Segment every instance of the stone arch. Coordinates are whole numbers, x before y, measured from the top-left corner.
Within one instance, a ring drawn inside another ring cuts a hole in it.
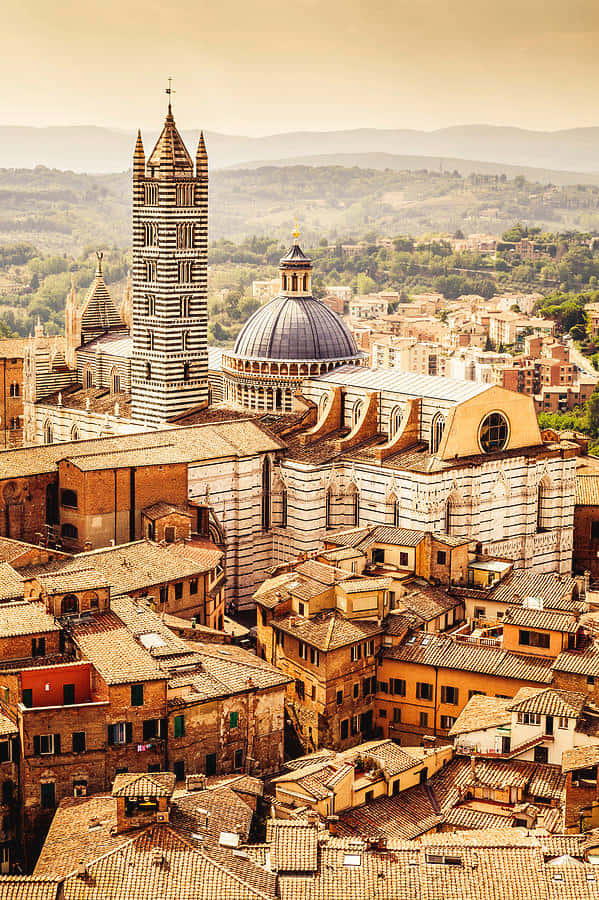
[[[445,417],[441,412],[437,412],[434,416],[431,423],[430,442],[430,452],[433,454],[437,452],[442,438],[445,427]]]

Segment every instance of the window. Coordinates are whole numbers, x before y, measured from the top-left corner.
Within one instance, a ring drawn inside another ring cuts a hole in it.
[[[185,737],[185,719],[184,715],[178,715],[174,717],[174,737],[176,738]]]
[[[176,185],[176,202],[177,206],[194,206],[194,183],[182,183]]]
[[[180,260],[178,263],[178,282],[188,284],[192,282],[193,278],[193,263],[189,260]]]
[[[23,688],[22,693],[22,701],[23,705],[27,708],[31,708],[33,706],[32,699],[32,689],[28,688]]]
[[[399,500],[395,500],[393,504],[393,523],[396,528],[400,526],[401,513],[401,509]]]
[[[436,453],[440,444],[445,425],[445,419],[441,413],[437,413],[434,417],[431,426],[430,451],[432,454]]]
[[[343,690],[338,690],[336,694],[336,701],[337,705],[341,705],[343,702]]]
[[[376,692],[376,677],[372,676],[373,677],[363,679],[363,693],[365,697],[367,697]]]
[[[361,659],[362,651],[362,647],[360,643],[351,647],[350,656],[351,654],[351,661],[353,662]]]
[[[144,720],[142,724],[142,738],[144,742],[154,739],[158,739],[164,737],[164,729],[163,720],[159,719],[150,719],[148,720]]]
[[[144,260],[145,282],[156,282],[157,271],[156,260]]]
[[[304,642],[300,641],[298,643],[298,649],[299,657],[304,660],[307,660],[308,654],[308,647]]]
[[[120,393],[121,389],[120,375],[117,369],[113,369],[111,373],[111,391],[112,395]]]
[[[593,541],[599,540],[599,520],[591,522],[591,534],[590,536]]]
[[[151,364],[148,362],[146,362],[145,367],[145,377],[147,381],[151,380]]]
[[[229,728],[238,728],[238,711],[231,711],[229,715]]]
[[[45,655],[45,637],[33,637],[32,640],[32,657],[37,657]]]
[[[389,434],[390,438],[394,437],[399,430],[401,426],[402,416],[402,412],[400,407],[395,407],[392,411],[390,416],[389,427]]]
[[[351,734],[354,735],[360,733],[360,715],[354,715],[351,719]]]
[[[173,763],[173,772],[175,776],[176,781],[183,781],[185,778],[185,762],[180,760]]]
[[[541,724],[541,718],[540,714],[531,712],[518,712],[517,716],[517,720],[518,724],[523,725],[532,725],[537,726]]]
[[[197,594],[198,590],[198,580],[199,579],[195,578],[190,580],[189,585],[189,591],[190,595],[194,595]]]
[[[304,682],[300,679],[296,679],[295,684],[295,689],[296,695],[300,700],[304,700],[305,693]]]
[[[419,721],[420,727],[424,727],[424,728],[428,727],[428,714],[427,712],[423,712],[421,711],[419,715]]]
[[[186,382],[190,380],[190,364],[186,361],[183,366],[183,381]]]
[[[236,749],[234,757],[234,768],[237,770],[241,770],[243,766],[243,749]]]
[[[534,756],[534,762],[543,764],[548,762],[548,748],[544,746],[538,746],[534,748],[533,758]]]
[[[486,615],[486,608],[482,607],[475,607],[474,610],[474,618],[477,619],[484,618]]]
[[[85,752],[86,748],[86,733],[83,731],[72,733],[72,752],[77,753]]]
[[[304,616],[305,614],[305,604],[299,600],[298,605],[298,611],[300,615]],[[301,656],[301,651],[300,654]]]
[[[343,719],[340,724],[340,740],[344,740],[348,738],[349,730],[349,719]]]
[[[416,687],[416,695],[418,699],[422,699],[430,701],[433,697],[433,684],[427,683],[417,682]]]
[[[48,420],[45,421],[43,430],[44,432],[44,444],[53,444],[53,428],[52,423]]]
[[[20,393],[20,387],[18,383],[11,383],[9,393],[10,397],[19,397]]]
[[[359,683],[354,683],[353,688],[353,698],[356,699],[359,697],[360,690],[360,686]]]
[[[370,640],[365,643],[364,648],[364,653],[365,657],[372,656],[374,655],[374,641]]]
[[[54,782],[47,782],[40,785],[41,791],[41,807],[45,809],[52,809],[56,806],[55,795],[55,786]]]
[[[14,798],[14,784],[12,780],[8,779],[2,782],[2,801],[3,805],[7,805],[12,803]],[[5,831],[7,826],[5,824]]]
[[[409,561],[409,557],[407,552],[401,550],[400,555],[400,566],[404,568],[408,567]]]
[[[73,705],[75,702],[75,684],[63,684],[63,705]]]
[[[189,249],[193,247],[193,224],[187,223],[177,224],[177,247],[180,249]]]
[[[45,735],[37,735],[33,737],[34,745],[34,755],[51,755],[60,753],[60,734],[47,734]]]
[[[332,527],[332,493],[331,489],[327,489],[325,496],[325,527],[328,529]]]
[[[143,684],[131,684],[131,706],[142,706],[144,702],[144,688]]]
[[[393,710],[393,721],[396,723],[401,723],[401,708],[399,707],[394,707]]]
[[[205,768],[207,777],[208,776],[217,774],[217,762],[215,753],[211,753],[206,755]]]
[[[458,705],[459,699],[459,689],[451,686],[441,686],[441,702],[453,705]]]
[[[595,682],[595,677],[591,675],[587,676],[587,685],[590,686],[594,686]]]
[[[157,242],[158,229],[156,223],[144,223],[143,228],[144,246],[156,246]]]
[[[367,803],[373,800],[374,796],[374,792],[373,790],[369,790],[365,792],[365,800]]]
[[[379,681],[378,684],[378,689],[380,693],[388,694],[389,690],[389,683],[386,681]]]
[[[12,741],[10,740],[0,741],[0,763],[10,761],[12,760]]]
[[[486,453],[503,450],[507,443],[509,436],[509,425],[505,416],[497,411],[486,416],[481,423],[479,434],[479,442],[482,450]]]
[[[519,630],[519,644],[525,646],[535,647],[547,649],[550,647],[550,635],[546,633],[535,632],[533,631]]]
[[[376,548],[372,550],[372,563],[376,565],[379,564],[384,564],[385,558],[385,550],[382,548]]]
[[[442,566],[446,565],[446,551],[437,551],[437,564]]]
[[[180,600],[183,596],[183,582],[177,582],[174,586],[174,592],[175,600]]]
[[[380,709],[379,710],[379,717],[385,719],[387,718],[387,713],[386,709],[382,708]]]
[[[180,300],[180,314],[182,318],[190,317],[191,313],[191,297],[182,297]]]
[[[61,505],[64,507],[72,508],[76,509],[78,505],[78,501],[77,494],[74,490],[68,489],[61,489]]]
[[[319,651],[311,647],[310,650],[310,662],[314,665],[318,666],[319,664]]]
[[[144,185],[144,205],[156,205],[158,202],[158,184],[146,183]]]
[[[119,722],[108,726],[108,745],[130,743],[132,740],[132,723],[128,722]]]
[[[440,716],[440,725],[441,729],[445,730],[449,730],[455,724],[456,718],[451,716],[445,715]]]
[[[360,519],[360,496],[357,490],[355,490],[353,496],[352,521],[353,526],[358,527]]]
[[[406,681],[403,679],[392,678],[390,681],[391,692],[392,694],[405,697],[406,693]]]
[[[267,532],[270,528],[270,503],[271,481],[271,465],[269,457],[265,457],[262,470],[262,503],[261,507],[262,517],[262,530]]]
[[[565,730],[569,728],[569,718],[565,716],[560,716],[558,719],[558,727],[561,729]]]
[[[78,537],[78,530],[76,526],[71,523],[66,522],[61,527],[61,533],[63,537],[76,540]]]

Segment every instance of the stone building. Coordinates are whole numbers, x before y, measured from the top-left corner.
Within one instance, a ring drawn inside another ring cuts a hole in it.
[[[0,643],[0,712],[13,724],[19,740],[11,745],[18,758],[18,777],[13,798],[19,840],[12,844],[16,850],[25,846],[29,865],[61,799],[106,791],[119,773],[169,769],[179,781],[188,773],[222,774],[229,772],[261,774],[278,770],[283,759],[284,691],[289,678],[252,654],[231,646],[187,644],[167,628],[159,615],[136,598],[111,596],[109,581],[90,565],[81,569],[79,559],[57,568],[29,573],[26,584],[27,600],[3,604]]]

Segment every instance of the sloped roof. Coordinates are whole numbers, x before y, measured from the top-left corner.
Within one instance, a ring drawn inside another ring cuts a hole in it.
[[[582,711],[586,701],[586,695],[582,693],[549,688],[533,694],[525,699],[510,703],[507,707],[511,712],[524,712],[535,713],[540,715],[559,716],[578,718]]]
[[[501,725],[509,724],[511,720],[511,713],[506,710],[510,701],[502,698],[492,697],[482,694],[478,695],[474,694],[470,699],[456,720],[449,732],[449,736],[454,736],[477,731]]]
[[[169,104],[168,111],[162,131],[153,150],[147,160],[147,170],[150,175],[152,168],[157,168],[156,178],[164,174],[179,175],[188,177],[193,175],[193,162],[179,133]]]
[[[138,798],[149,797],[172,797],[175,785],[175,774],[170,772],[159,772],[155,773],[122,773],[116,775],[113,783],[112,792],[112,797]]]
[[[574,619],[571,615],[557,611],[539,610],[518,606],[510,606],[505,612],[502,620],[504,625],[512,625],[527,628],[535,628],[543,630],[575,634],[580,629],[580,623]]]
[[[382,632],[383,628],[373,621],[348,619],[337,611],[333,611],[314,618],[307,618],[289,615],[273,621],[272,625],[274,629],[283,631],[323,651],[333,650],[371,637]]]
[[[83,303],[83,309],[81,317],[81,327],[83,340],[86,341],[88,335],[94,335],[112,330],[126,331],[126,327],[121,319],[103,278],[100,261],[94,278]]]

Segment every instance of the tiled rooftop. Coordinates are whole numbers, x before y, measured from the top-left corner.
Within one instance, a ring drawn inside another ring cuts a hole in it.
[[[274,629],[290,634],[303,641],[323,651],[334,650],[374,636],[383,632],[383,628],[374,621],[362,620],[352,620],[333,610],[313,618],[307,618],[289,615],[275,620],[273,624]]]

